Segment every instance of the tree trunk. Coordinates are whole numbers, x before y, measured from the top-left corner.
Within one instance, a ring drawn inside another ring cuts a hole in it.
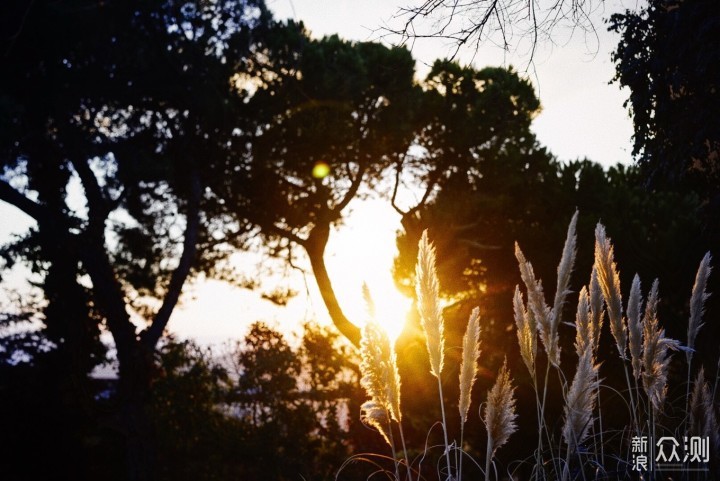
[[[324,258],[325,249],[329,238],[330,227],[329,223],[323,223],[315,226],[310,233],[306,242],[303,244],[309,257],[312,269],[321,295],[333,322],[339,331],[355,346],[359,346],[360,340],[360,329],[347,318],[340,306],[336,296],[325,265]]]
[[[152,352],[147,352],[138,341],[132,353],[126,353],[122,356],[118,355],[120,362],[120,380],[118,392],[118,407],[117,418],[121,425],[126,445],[126,477],[128,481],[151,481],[156,479],[156,463],[155,440],[152,424],[147,412],[150,396],[151,377],[153,370],[153,361]]]

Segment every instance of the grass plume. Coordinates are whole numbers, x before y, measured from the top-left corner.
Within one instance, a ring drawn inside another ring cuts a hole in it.
[[[362,423],[378,431],[389,446],[394,449],[393,443],[390,438],[389,423],[389,419],[387,415],[387,409],[383,406],[375,401],[371,400],[362,404],[361,408],[360,419]]]
[[[560,352],[558,335],[552,317],[552,310],[546,303],[543,291],[542,282],[536,279],[532,265],[525,257],[522,251],[517,243],[515,243],[515,255],[519,266],[521,277],[526,286],[528,298],[528,306],[540,327],[541,339],[545,348],[548,358],[553,365],[559,366],[560,362]]]
[[[360,382],[370,398],[378,404],[388,410],[392,419],[400,423],[401,418],[400,401],[400,377],[397,369],[396,356],[386,332],[376,321],[371,319],[363,326],[360,347],[360,353],[361,357],[360,368],[362,375]]]
[[[416,288],[418,307],[421,319],[421,323],[425,334],[432,374],[437,378],[442,420],[446,462],[449,477],[451,468],[450,457],[450,446],[448,441],[447,424],[445,413],[441,378],[444,356],[444,323],[439,296],[439,283],[436,270],[436,255],[434,246],[429,242],[427,230],[424,229],[419,245],[416,269]]]
[[[698,373],[694,382],[693,390],[690,399],[690,434],[709,438],[711,444],[710,449],[716,454],[720,448],[720,426],[718,422],[712,397],[709,386],[705,379],[704,370],[702,367]]]
[[[591,326],[594,350],[597,352],[605,316],[604,306],[604,302],[598,278],[597,267],[594,265],[592,269],[591,277],[589,287],[589,302],[591,322]]]
[[[478,369],[477,362],[480,352],[480,346],[479,337],[480,333],[479,316],[479,310],[476,306],[470,315],[465,333],[463,337],[463,351],[459,377],[460,392],[458,405],[462,424],[466,423],[471,399],[471,391],[477,376]]]
[[[593,415],[598,385],[598,367],[595,363],[592,350],[588,349],[579,357],[577,369],[571,385],[568,391],[564,412],[565,421],[562,430],[562,434],[570,452],[574,452],[587,437],[593,421]]]
[[[598,222],[595,232],[596,241],[595,246],[595,264],[599,283],[607,308],[611,331],[616,343],[621,359],[627,360],[627,330],[622,315],[622,301],[619,276],[614,258],[614,250],[610,240],[606,237],[605,227]]]
[[[588,292],[584,285],[579,295],[575,324],[576,328],[576,338],[575,342],[576,352],[579,357],[586,351],[594,352],[594,339],[592,330],[591,317]]]
[[[506,361],[500,371],[494,385],[489,391],[483,419],[487,430],[487,441],[486,460],[485,479],[488,480],[490,464],[495,452],[506,443],[512,434],[517,430],[514,393],[515,389],[512,385]]]
[[[475,307],[471,312],[463,339],[463,347],[462,358],[459,377],[459,388],[460,392],[458,406],[460,415],[461,423],[460,448],[463,449],[464,437],[464,428],[467,418],[471,402],[471,393],[478,371],[478,360],[480,353],[480,343],[479,338],[480,334],[479,313],[479,308]],[[462,479],[462,452],[458,464],[458,479]]]
[[[636,274],[633,280],[628,300],[627,315],[627,322],[629,342],[629,348],[634,378],[638,380],[641,374],[642,358],[642,320],[641,315],[642,304],[641,285],[639,276]]]
[[[710,263],[712,259],[710,252],[707,252],[700,263],[692,290],[690,305],[690,315],[688,329],[687,346],[689,349],[686,353],[688,364],[690,364],[694,350],[696,337],[699,331],[703,326],[702,317],[704,313],[704,305],[709,295],[706,291],[707,281],[712,269]]]
[[[423,329],[424,329],[431,368],[431,372],[435,377],[439,378],[443,369],[444,340],[444,321],[439,299],[439,283],[436,270],[436,254],[434,246],[429,241],[426,229],[422,235],[419,245],[416,273],[417,282],[416,286],[417,300]]]
[[[576,210],[569,224],[560,262],[557,269],[557,280],[555,296],[552,312],[553,314],[553,322],[556,331],[561,318],[563,306],[569,292],[569,286],[571,274],[573,269],[577,250],[576,246],[577,242],[576,229],[579,212]]]
[[[516,287],[513,299],[514,317],[517,328],[517,334],[520,350],[520,354],[532,377],[535,378],[535,360],[537,352],[537,326],[532,311],[526,308],[519,286]]]
[[[647,301],[643,323],[643,387],[655,411],[662,412],[667,390],[667,381],[669,360],[668,349],[675,350],[679,349],[680,345],[678,341],[665,337],[665,331],[661,328],[657,317],[658,291],[659,283],[656,278],[651,288]]]

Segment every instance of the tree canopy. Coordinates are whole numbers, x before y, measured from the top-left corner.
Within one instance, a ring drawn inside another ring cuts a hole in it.
[[[720,39],[717,32],[720,27],[720,14],[716,2],[699,0],[687,1],[666,1],[650,2],[647,7],[639,11],[630,11],[612,16],[609,27],[622,35],[613,57],[616,64],[616,82],[629,89],[630,95],[625,104],[631,112],[635,128],[633,153],[651,185],[656,186],[668,185],[677,186],[684,184],[704,192],[703,196],[717,196],[720,184],[720,170],[717,165],[720,151]]]
[[[153,375],[152,356],[180,296],[184,283],[199,268],[228,253],[221,244],[240,241],[243,227],[228,221],[212,187],[218,183],[209,177],[215,165],[225,165],[232,152],[233,119],[242,117],[242,99],[231,102],[230,77],[240,71],[259,33],[269,19],[263,3],[252,0],[195,4],[176,2],[75,2],[31,3],[23,13],[21,25],[2,61],[5,74],[0,81],[2,110],[0,199],[27,214],[38,223],[26,237],[4,247],[4,260],[10,264],[25,257],[44,278],[42,286],[49,301],[45,313],[50,339],[78,365],[73,379],[81,379],[99,359],[89,360],[101,323],[112,333],[120,369],[120,422],[128,427],[129,479],[148,479],[152,468],[144,406]],[[71,203],[72,181],[80,186],[82,201]],[[134,314],[146,324],[136,330]]]

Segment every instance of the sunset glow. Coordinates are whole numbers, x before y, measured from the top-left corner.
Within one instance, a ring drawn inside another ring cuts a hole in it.
[[[401,294],[395,286],[392,276],[392,267],[394,258],[397,254],[395,243],[396,232],[399,227],[399,216],[387,205],[379,201],[366,201],[361,209],[354,211],[343,228],[334,233],[328,245],[328,254],[326,258],[328,269],[341,305],[349,319],[358,325],[362,325],[368,318],[367,310],[362,293],[362,284],[367,283],[376,308],[376,318],[393,340],[399,336],[405,324],[412,300]]]

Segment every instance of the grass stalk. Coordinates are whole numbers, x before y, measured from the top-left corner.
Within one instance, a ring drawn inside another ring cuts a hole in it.
[[[398,462],[393,433],[392,430],[392,422],[389,415],[387,415],[388,423],[388,435],[390,443],[393,460],[395,468],[395,476],[396,480],[400,481],[399,466],[399,462]]]
[[[627,366],[627,363],[623,361],[624,372],[628,388],[628,394],[630,398],[630,403],[631,417],[634,429],[638,435],[640,431],[638,422],[637,417],[636,406],[633,394],[632,393],[633,390]]]
[[[459,460],[456,453],[456,463],[458,476],[457,477],[458,481],[462,481],[462,471],[464,436],[464,423],[461,423],[460,433],[459,456]]]
[[[448,479],[452,479],[451,472],[451,468],[452,466],[450,461],[449,446],[447,431],[447,425],[443,397],[442,384],[440,378],[441,377],[437,377],[439,394],[442,419],[443,432],[445,449],[445,454],[447,466],[448,474]]]
[[[407,477],[408,481],[412,481],[411,465],[411,461],[408,455],[405,441],[404,434],[401,423],[398,423],[399,431],[404,455],[406,460],[407,468]]]
[[[490,468],[492,457],[492,439],[488,439],[487,444],[486,452],[485,475],[485,481],[489,481],[490,479]]]
[[[565,464],[563,468],[562,475],[562,480],[564,481],[568,481],[569,476],[570,472],[570,457],[571,449],[570,451],[570,446],[568,443],[566,450]]]
[[[598,432],[600,439],[600,445],[601,461],[600,463],[605,470],[605,463],[604,440],[602,415],[601,400],[601,395],[600,397],[601,387],[599,382],[597,388],[597,395],[598,417]]]

